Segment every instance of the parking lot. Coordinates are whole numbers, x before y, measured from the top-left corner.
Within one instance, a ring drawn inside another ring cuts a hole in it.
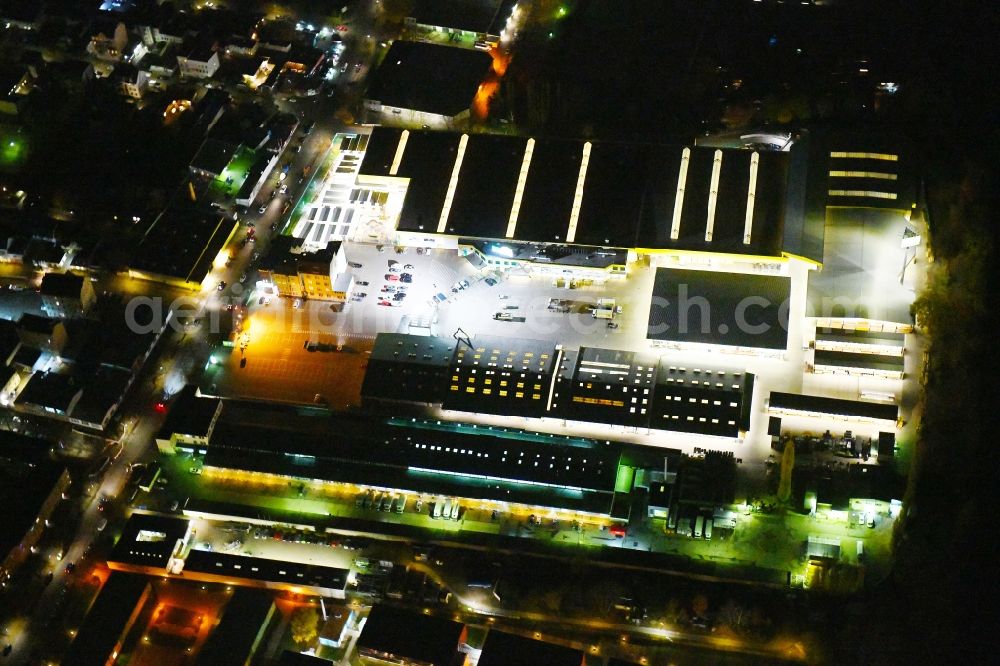
[[[368,351],[379,332],[418,332],[450,337],[460,329],[470,336],[486,335],[545,340],[571,347],[597,347],[656,353],[673,364],[738,367],[756,374],[750,431],[741,443],[732,442],[741,458],[764,472],[763,464],[771,453],[766,399],[771,391],[804,392],[858,400],[861,390],[874,390],[900,396],[914,380],[915,356],[907,352],[907,377],[904,381],[807,373],[808,352],[804,347],[813,332],[805,317],[806,267],[790,263],[791,293],[787,352],[780,356],[761,356],[712,350],[653,348],[645,337],[656,266],[641,260],[628,265],[628,278],[594,282],[578,281],[571,289],[555,275],[543,276],[515,270],[507,273],[478,269],[454,250],[405,248],[348,242],[345,251],[356,281],[351,299],[339,313],[326,301],[306,301],[296,308],[290,299],[274,298],[270,305],[251,307],[251,338],[244,367],[237,351],[230,357],[221,380],[213,380],[221,394],[261,397],[280,395],[287,401],[311,403],[318,394],[332,406],[356,406]],[[543,419],[524,423],[522,427],[547,432],[572,433],[589,437],[610,437],[691,451],[696,447],[724,447],[726,442],[690,435]],[[441,413],[445,417],[486,424],[510,423],[509,417]],[[613,299],[615,315],[609,320],[593,317],[592,310],[600,299]],[[811,418],[808,423],[794,423],[799,432],[819,432],[839,424]],[[320,343],[329,351],[306,352],[308,342]],[[859,425],[856,430],[868,436],[867,428]]]

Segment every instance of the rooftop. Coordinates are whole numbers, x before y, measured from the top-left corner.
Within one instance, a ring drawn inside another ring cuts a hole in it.
[[[197,394],[197,385],[186,385],[178,394],[170,408],[169,412],[157,436],[158,439],[168,439],[175,433],[189,436],[202,437],[207,437],[210,433],[221,404],[220,399],[200,397]]]
[[[584,662],[584,653],[575,649],[505,632],[492,628],[486,636],[479,662],[480,666],[534,666],[541,663],[547,666],[581,666]]]
[[[376,603],[369,613],[357,642],[358,648],[388,654],[393,656],[436,666],[451,666],[466,627],[459,622]]]
[[[252,647],[259,632],[270,616],[274,605],[273,594],[269,591],[244,587],[236,587],[231,598],[224,608],[221,619],[207,639],[198,656],[200,661],[207,664],[244,663],[252,657]]]
[[[84,277],[70,273],[46,273],[43,277],[39,291],[44,296],[50,296],[64,298],[80,298],[84,280]]]
[[[781,309],[790,296],[790,281],[788,277],[776,275],[739,274],[710,271],[658,268],[656,272],[646,338],[675,342],[783,350],[787,347],[787,318],[782,322]]]
[[[200,550],[191,550],[185,559],[184,570],[194,573],[200,573],[272,583],[279,583],[333,589],[344,589],[349,571],[345,569],[296,562],[229,554]]]
[[[409,109],[446,116],[454,116],[469,109],[477,90],[492,66],[492,57],[481,51],[418,42],[394,41],[379,67],[371,76],[365,99],[378,100],[385,106]]]
[[[64,467],[47,459],[50,443],[3,431],[0,435],[0,504],[4,509],[0,514],[0,562],[20,542],[34,525],[36,519],[46,500],[53,491],[64,471]]]
[[[432,336],[418,336],[390,333],[380,333],[376,338],[375,344],[368,361],[361,392],[363,397],[387,400],[397,400],[433,403],[443,400],[447,372],[454,354],[456,343],[455,339]]]
[[[416,492],[438,493],[598,512],[607,511],[613,491],[621,449],[619,444],[465,425],[458,423],[409,420],[378,420],[338,415],[328,418],[286,417],[266,425],[220,422],[213,433],[205,460],[205,466],[282,474],[300,478],[314,478]]]
[[[898,409],[896,405],[866,402],[854,400],[777,392],[770,392],[769,407],[772,411],[780,410],[837,416],[858,417],[889,421],[896,421],[898,417]]]
[[[154,223],[137,248],[129,266],[130,270],[157,277],[182,281],[200,285],[211,270],[213,261],[237,228],[237,222],[217,212],[180,204],[174,204],[164,210]]]
[[[801,251],[805,213],[793,174],[806,170],[806,160],[791,160],[788,153],[609,142],[591,142],[474,134],[467,137],[446,228],[448,234],[486,238],[505,238],[514,203],[514,194],[523,166],[527,166],[521,201],[512,236],[514,240],[616,247],[726,252],[749,255],[780,256],[784,250]],[[371,135],[358,178],[391,177],[409,178],[398,229],[436,234],[462,135],[375,127]],[[572,224],[575,197],[581,196],[578,216]],[[577,187],[582,165],[587,164],[582,187]]]
[[[206,172],[215,175],[221,174],[236,153],[239,146],[229,142],[210,138],[205,140],[190,163],[191,168]]]
[[[156,568],[166,568],[179,540],[184,538],[188,531],[189,521],[185,519],[167,516],[134,512],[129,518],[108,559],[113,562]]]
[[[416,22],[423,25],[461,30],[471,32],[497,35],[503,29],[515,0],[415,0],[410,15]]]
[[[494,336],[477,336],[472,342],[471,348],[462,341],[457,345],[451,368],[452,380],[449,384],[443,405],[444,409],[521,416],[542,416],[546,408],[556,354],[554,343],[523,338],[510,338]]]
[[[91,607],[61,663],[65,666],[89,666],[106,662],[122,634],[135,607],[142,598],[148,586],[145,576],[113,571]]]

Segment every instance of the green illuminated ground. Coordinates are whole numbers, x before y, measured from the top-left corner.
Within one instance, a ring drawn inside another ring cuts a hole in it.
[[[25,161],[28,151],[27,137],[23,135],[22,131],[18,128],[12,128],[0,126],[0,168],[5,169],[16,167]]]
[[[255,158],[255,152],[245,147],[240,147],[227,166],[213,183],[214,187],[224,192],[231,194],[237,193],[242,186],[247,177],[247,173],[252,165]],[[231,178],[232,182],[226,182]]]

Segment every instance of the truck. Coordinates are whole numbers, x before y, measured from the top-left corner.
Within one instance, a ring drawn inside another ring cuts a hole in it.
[[[452,508],[452,503],[451,499],[447,499],[444,504],[442,510],[441,517],[446,519],[450,517],[451,512]]]
[[[442,503],[440,499],[434,501],[432,514],[432,518],[436,519],[441,517],[442,511]]]
[[[401,514],[404,512],[405,506],[407,502],[407,496],[403,495],[398,498],[395,505],[395,511],[397,514]]]
[[[712,535],[713,521],[711,517],[706,517],[704,527],[704,538],[707,540],[711,540]]]
[[[457,501],[451,506],[450,518],[453,520],[458,520],[460,511],[460,506]]]
[[[694,538],[698,539],[702,538],[703,532],[704,518],[702,515],[698,515],[695,522],[694,534]]]

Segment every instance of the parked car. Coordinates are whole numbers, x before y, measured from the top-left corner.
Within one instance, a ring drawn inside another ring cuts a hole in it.
[[[412,283],[412,275],[408,273],[404,273],[399,276],[399,280],[405,283]]]
[[[367,281],[358,281],[356,284],[359,286],[369,286],[369,282]]]
[[[410,280],[404,279],[408,276],[404,273],[403,276],[392,274],[385,274],[384,279],[388,281],[400,281],[401,279],[405,282]]]

